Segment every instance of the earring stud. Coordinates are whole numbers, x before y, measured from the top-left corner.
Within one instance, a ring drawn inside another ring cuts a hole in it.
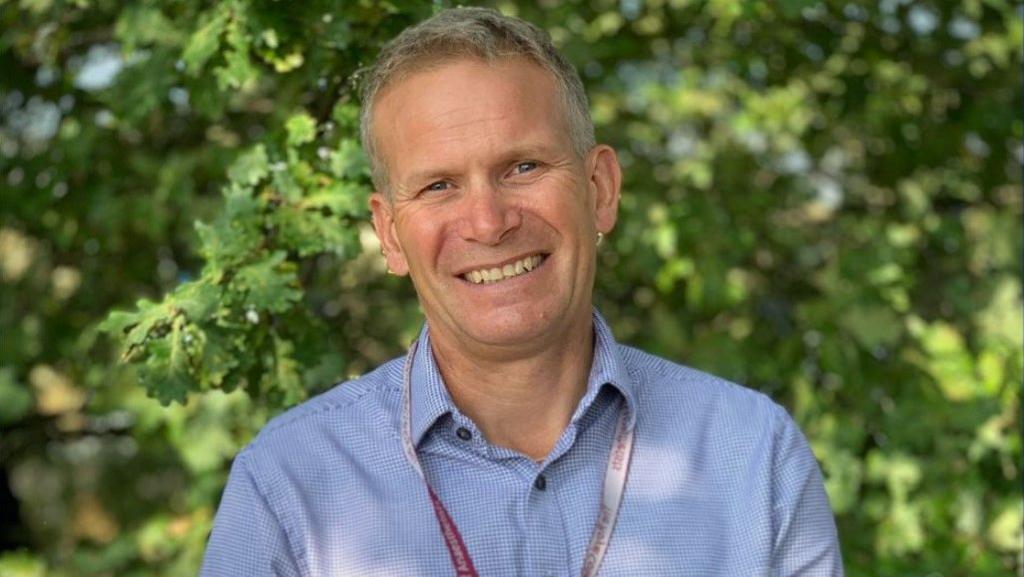
[[[604,234],[601,232],[597,232],[596,246],[600,246],[602,243],[604,238]]]
[[[381,248],[381,254],[385,259],[386,270],[389,275],[395,275],[395,273],[391,268],[388,262],[387,261],[388,252],[385,248]]]

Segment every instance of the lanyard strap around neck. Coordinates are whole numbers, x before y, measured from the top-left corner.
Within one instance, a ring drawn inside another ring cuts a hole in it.
[[[596,576],[608,546],[617,517],[623,495],[631,457],[635,430],[629,426],[627,413],[624,407],[620,412],[615,433],[615,437],[606,468],[600,509],[585,556],[581,573],[583,577],[592,577]],[[478,575],[464,541],[454,521],[427,480],[412,440],[411,425],[411,381],[413,360],[419,344],[416,340],[411,346],[405,361],[403,375],[403,391],[401,420],[403,448],[407,459],[422,479],[426,487],[457,577],[477,577]]]

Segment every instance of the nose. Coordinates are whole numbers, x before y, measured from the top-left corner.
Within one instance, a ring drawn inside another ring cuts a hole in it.
[[[511,232],[521,225],[521,212],[501,190],[493,186],[480,186],[466,195],[460,208],[463,212],[460,232],[463,239],[490,245],[497,245]]]

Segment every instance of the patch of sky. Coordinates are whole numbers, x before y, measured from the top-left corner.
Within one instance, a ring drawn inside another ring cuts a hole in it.
[[[828,13],[823,3],[819,3],[812,6],[804,7],[801,11],[802,18],[809,21],[816,21],[821,19]]]
[[[868,11],[861,6],[852,3],[844,5],[843,13],[848,19],[860,22],[864,22],[868,20]]]
[[[837,175],[843,171],[847,163],[847,154],[841,147],[833,146],[823,155],[819,163],[822,170],[829,174]]]
[[[951,20],[948,26],[948,30],[951,36],[957,39],[967,41],[978,37],[980,33],[980,26],[975,22],[966,18],[962,15],[958,15]]]
[[[622,81],[627,85],[635,85],[640,80],[641,72],[640,68],[637,65],[627,62],[617,66],[617,74]]]
[[[691,45],[698,45],[704,42],[706,38],[706,32],[704,28],[699,26],[691,26],[686,32],[684,36],[686,42],[687,42]]]
[[[988,156],[990,152],[990,147],[976,132],[968,132],[964,138],[964,146],[974,156],[983,158]]]
[[[25,99],[24,95],[21,91],[15,90],[5,96],[0,104],[0,112],[6,115],[22,106]]]
[[[667,146],[669,154],[674,158],[679,159],[690,157],[696,152],[699,140],[690,128],[682,128],[672,132],[668,140]]]
[[[73,463],[82,463],[90,460],[100,453],[103,448],[101,441],[96,437],[91,436],[65,443],[58,451],[69,461]]]
[[[822,61],[825,55],[823,49],[815,43],[806,43],[802,49],[803,52],[811,61],[818,62]]]
[[[112,126],[115,120],[115,117],[111,111],[107,109],[100,109],[94,116],[94,121],[96,125],[102,128],[106,128]]]
[[[659,146],[650,142],[638,141],[634,140],[630,145],[630,149],[640,157],[657,155],[660,151]]]
[[[20,135],[25,140],[29,142],[45,142],[54,136],[58,129],[62,115],[58,106],[37,96],[32,96],[24,108],[13,110],[8,117],[8,125],[13,132]]]
[[[939,25],[939,16],[932,10],[923,6],[915,5],[908,12],[907,16],[908,24],[917,35],[922,36],[931,34]]]
[[[810,177],[810,181],[815,190],[816,194],[815,200],[829,210],[835,210],[841,205],[843,198],[843,192],[842,188],[836,180],[824,174],[815,174]]]
[[[44,65],[37,69],[35,77],[35,82],[37,86],[44,88],[53,84],[59,78],[59,72],[55,67]]]
[[[115,44],[92,45],[83,59],[74,61],[78,66],[74,82],[75,87],[87,91],[98,91],[110,86],[125,66],[125,62],[120,53],[119,47]]]
[[[626,91],[625,104],[628,110],[632,112],[638,113],[645,109],[649,103],[646,89],[653,81],[652,75],[649,69],[643,68],[629,63],[618,66],[617,73],[623,84],[629,88]]]
[[[764,133],[756,130],[742,131],[737,134],[736,138],[741,143],[751,152],[757,154],[761,154],[767,150],[767,138]]]
[[[584,73],[587,77],[592,78],[600,78],[603,74],[604,70],[603,66],[599,63],[595,61],[590,61],[585,64],[584,69]]]
[[[0,154],[9,159],[16,157],[20,149],[18,142],[14,138],[10,138],[0,129]]]
[[[764,80],[767,77],[768,69],[763,59],[757,58],[748,63],[748,72],[750,77],[755,80],[760,81]]]
[[[888,34],[893,35],[898,34],[902,28],[900,21],[896,17],[888,16],[883,18],[880,24],[881,29]]]
[[[809,155],[804,149],[796,149],[784,153],[777,161],[778,169],[782,172],[792,174],[803,173],[808,171],[811,167],[812,163]]]
[[[711,68],[704,76],[704,80],[703,84],[708,88],[714,89],[725,88],[731,84],[733,76],[729,71],[723,68]]]
[[[17,166],[8,172],[7,177],[7,184],[12,187],[16,187],[23,181],[24,177],[24,170],[20,167]]]
[[[823,339],[821,335],[818,331],[810,330],[805,332],[803,336],[803,340],[806,346],[810,348],[816,348],[820,345]]]
[[[169,88],[168,95],[168,100],[178,108],[188,108],[189,104],[189,92],[184,87],[177,86]]]
[[[619,10],[623,17],[629,20],[634,20],[639,17],[643,9],[643,0],[620,0],[619,6]]]
[[[896,13],[899,3],[897,0],[881,0],[878,4],[879,9],[882,14],[888,15],[892,15]]]

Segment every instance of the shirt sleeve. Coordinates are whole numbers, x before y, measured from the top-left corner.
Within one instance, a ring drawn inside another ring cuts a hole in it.
[[[824,487],[819,466],[804,436],[785,410],[779,407],[777,415],[780,423],[775,456],[773,481],[774,499],[773,523],[775,528],[772,576],[777,577],[843,577],[843,567],[834,518]]]
[[[223,577],[244,575],[248,577],[299,577],[301,573],[289,546],[286,534],[257,485],[250,471],[246,453],[242,452],[235,458],[213,526],[200,572],[200,577]]]

